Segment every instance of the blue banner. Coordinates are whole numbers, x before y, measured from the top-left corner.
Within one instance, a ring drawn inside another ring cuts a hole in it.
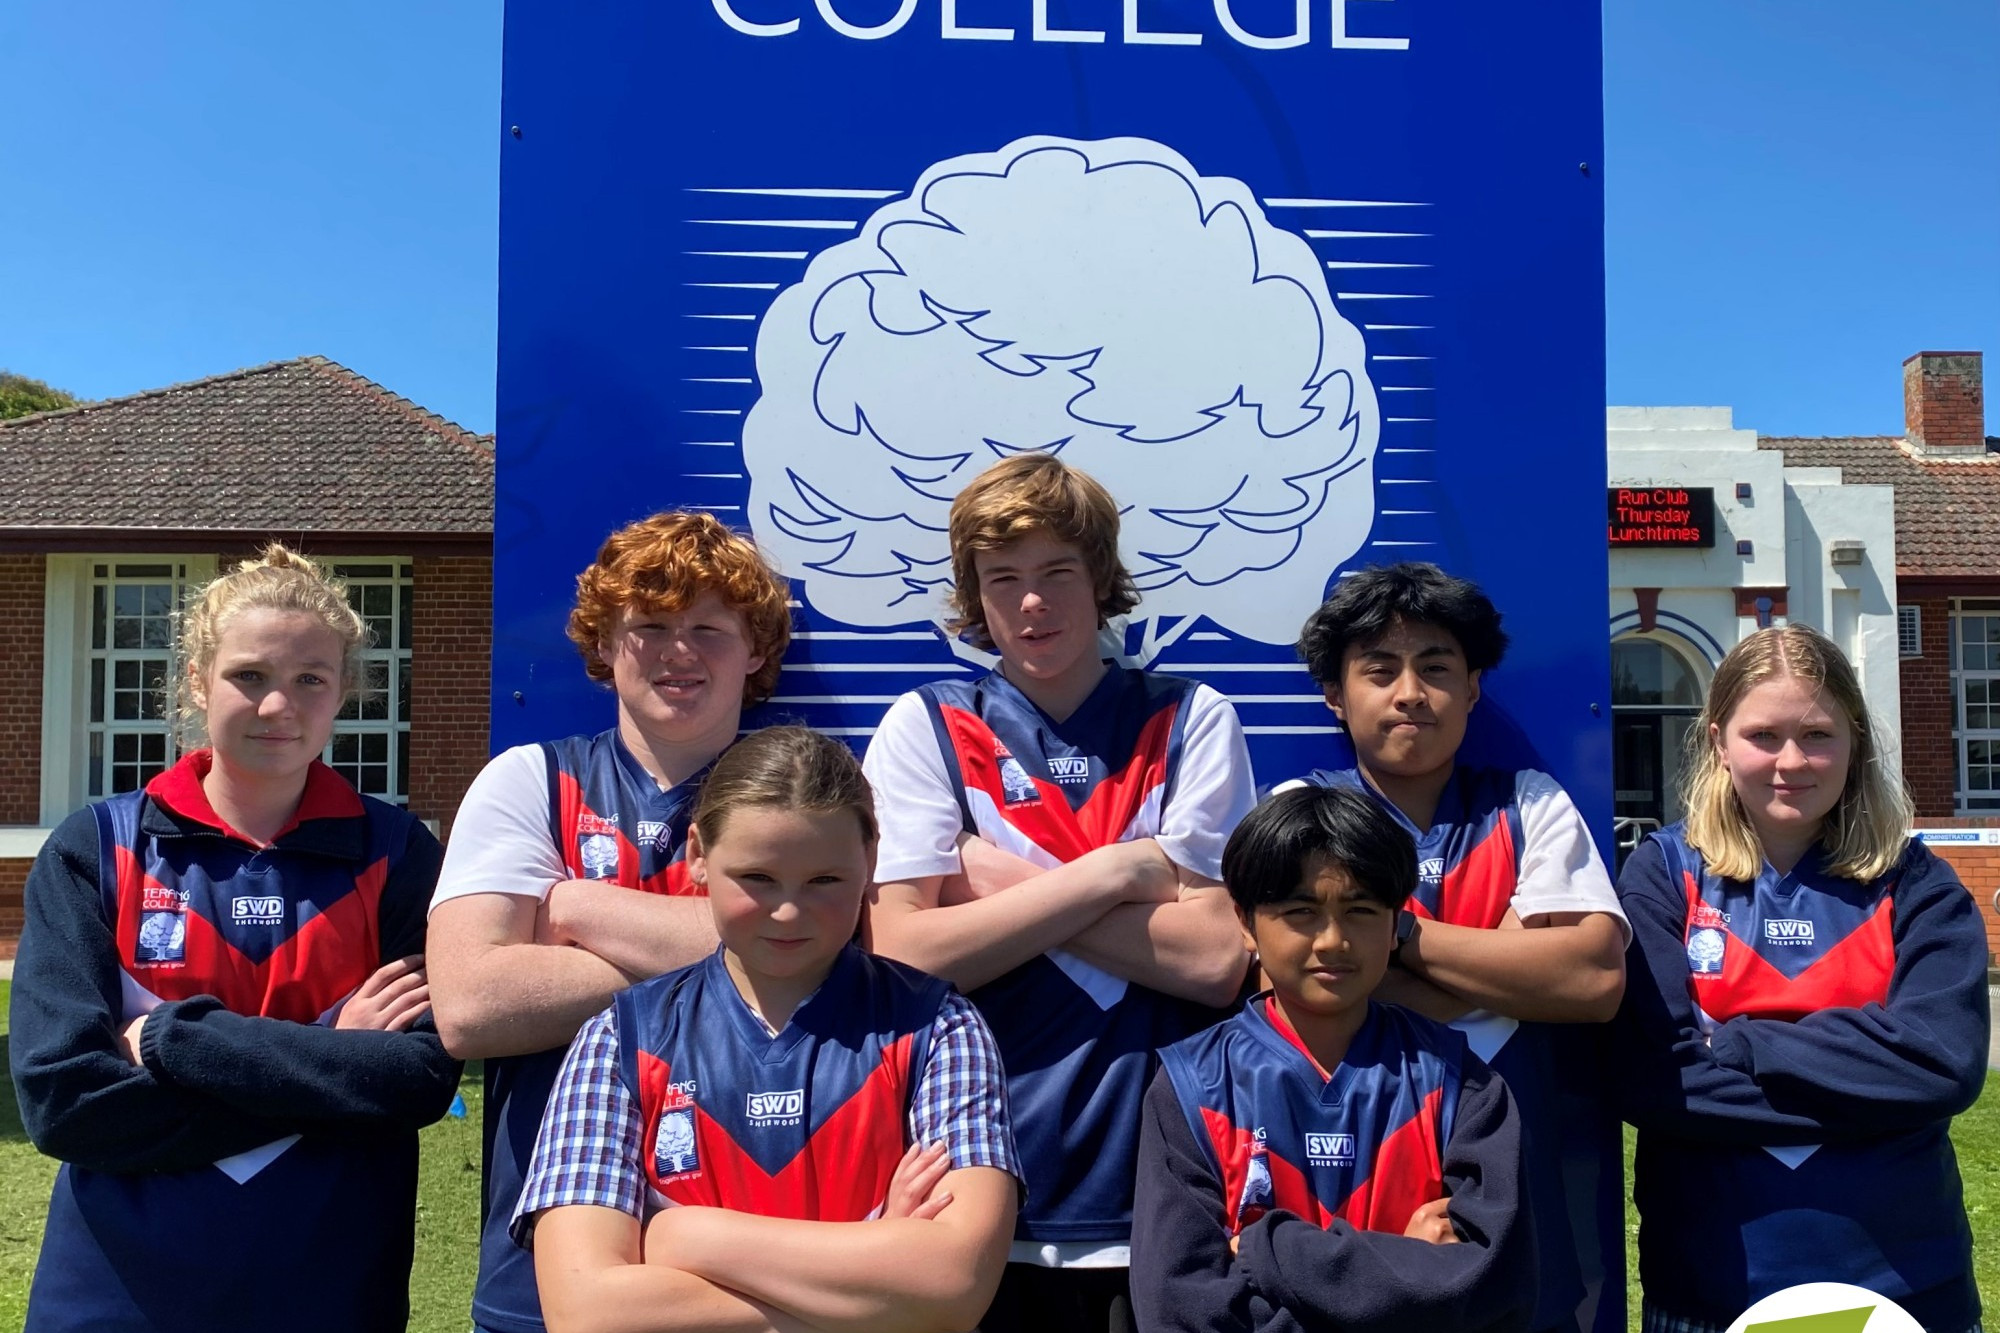
[[[665,507],[700,507],[752,532],[794,581],[799,632],[775,700],[749,722],[795,717],[860,743],[893,696],[928,678],[984,670],[983,659],[941,632],[949,576],[944,519],[953,495],[986,465],[1019,450],[1051,450],[1103,480],[1124,508],[1123,551],[1145,600],[1106,640],[1124,659],[1205,679],[1236,701],[1265,784],[1341,760],[1338,731],[1290,645],[1340,571],[1421,558],[1481,581],[1504,613],[1515,644],[1474,715],[1473,756],[1547,767],[1609,834],[1599,11],[1589,0],[635,0],[568,6],[513,0],[506,11],[493,741],[496,747],[609,725],[611,698],[587,680],[562,630],[577,574],[613,527]]]

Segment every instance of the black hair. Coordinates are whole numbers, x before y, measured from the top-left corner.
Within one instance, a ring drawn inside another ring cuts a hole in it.
[[[1284,901],[1297,893],[1314,859],[1323,859],[1343,870],[1364,896],[1394,911],[1401,908],[1417,887],[1417,854],[1413,838],[1374,798],[1356,789],[1307,786],[1270,795],[1241,821],[1227,842],[1222,859],[1223,878],[1236,907],[1247,919],[1259,905]]]
[[[1296,647],[1315,681],[1323,685],[1338,683],[1348,648],[1370,646],[1386,635],[1397,621],[1435,625],[1449,632],[1457,641],[1470,670],[1483,671],[1498,665],[1510,640],[1501,627],[1501,614],[1475,583],[1446,574],[1433,563],[1407,562],[1384,567],[1374,567],[1338,580],[1334,590],[1305,623]]]

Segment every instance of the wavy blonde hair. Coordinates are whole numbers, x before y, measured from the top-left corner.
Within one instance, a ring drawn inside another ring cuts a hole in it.
[[[1713,872],[1727,879],[1754,880],[1764,860],[1761,846],[1721,758],[1715,738],[1748,692],[1768,680],[1789,676],[1810,683],[1850,725],[1853,743],[1841,798],[1824,819],[1819,837],[1829,873],[1865,882],[1885,874],[1900,858],[1907,843],[1913,808],[1900,776],[1883,754],[1869,720],[1860,684],[1850,663],[1831,639],[1807,625],[1761,628],[1732,648],[1716,671],[1699,723],[1688,732],[1688,757],[1682,780],[1687,839]]]
[[[196,745],[206,740],[205,712],[195,698],[195,682],[205,679],[212,667],[219,642],[228,622],[243,611],[261,609],[312,616],[333,633],[342,644],[340,687],[343,704],[359,681],[361,655],[369,636],[365,623],[348,602],[344,584],[328,575],[316,562],[278,542],[271,542],[260,555],[215,578],[190,597],[180,613],[183,671],[173,690],[173,711],[183,744]]]

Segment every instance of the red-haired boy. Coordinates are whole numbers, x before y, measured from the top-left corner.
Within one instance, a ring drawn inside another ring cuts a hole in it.
[[[613,534],[581,576],[568,630],[592,679],[610,684],[618,701],[616,725],[600,734],[512,748],[493,759],[470,787],[455,821],[430,916],[428,967],[438,1029],[452,1055],[485,1059],[485,1136],[481,1262],[473,1306],[474,1325],[492,1333],[543,1333],[532,1256],[507,1231],[554,1080],[572,1037],[624,987],[708,956],[718,942],[711,911],[685,873],[682,849],[701,776],[738,734],[742,709],[770,695],[791,633],[786,585],[751,543],[704,513],[658,513]]]

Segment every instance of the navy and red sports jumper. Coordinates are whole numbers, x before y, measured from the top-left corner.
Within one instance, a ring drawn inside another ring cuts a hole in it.
[[[1113,667],[1071,715],[1056,723],[1000,674],[928,684],[892,707],[868,753],[867,770],[885,820],[877,878],[887,880],[956,871],[955,837],[965,831],[1048,869],[1115,842],[1156,836],[1171,858],[1213,878],[1226,835],[1250,805],[1251,791],[1241,733],[1225,701],[1191,680]],[[1156,1066],[1156,1051],[1214,1021],[1219,1014],[1110,974],[1063,950],[1033,958],[969,995],[991,1027],[1007,1071],[1008,1100],[1029,1191],[1017,1223],[1017,1260],[1051,1242],[1109,1251],[1120,1265],[1128,1236],[1141,1104]]]
[[[1641,1216],[1640,1267],[1649,1309],[1724,1326],[1761,1297],[1799,1282],[1838,1281],[1866,1287],[1896,1301],[1929,1329],[1963,1333],[1981,1317],[1959,1175],[1948,1131],[1951,1117],[1971,1105],[1983,1085],[1989,1028],[1985,938],[1976,906],[1949,866],[1913,840],[1890,872],[1868,884],[1828,874],[1817,846],[1786,875],[1765,866],[1753,882],[1722,880],[1709,871],[1678,824],[1644,843],[1627,861],[1619,885],[1635,932],[1616,1048],[1622,1110],[1639,1131],[1634,1190]]]
[[[976,1012],[944,982],[848,944],[816,991],[773,1033],[745,1002],[730,978],[721,948],[707,960],[631,987],[580,1031],[557,1081],[512,1230],[524,1247],[541,1212],[576,1205],[616,1208],[642,1222],[666,1206],[704,1206],[799,1221],[854,1222],[877,1217],[905,1148],[915,1142],[947,1144],[951,1168],[992,1167],[1018,1177],[996,1052]]]
[[[1527,1196],[1534,1211],[1540,1264],[1539,1305],[1532,1328],[1575,1330],[1593,1292],[1596,1303],[1588,1327],[1608,1333],[1624,1330],[1622,1144],[1619,1128],[1599,1087],[1601,1030],[1597,1025],[1527,1023],[1477,1010],[1452,1024],[1507,1083],[1520,1108],[1528,1167]],[[1443,791],[1430,828],[1422,831],[1353,768],[1314,772],[1308,782],[1366,792],[1410,833],[1418,848],[1419,884],[1407,907],[1420,917],[1477,929],[1496,929],[1511,907],[1521,918],[1570,910],[1623,916],[1586,827],[1562,788],[1540,771],[1459,768]]]
[[[932,1031],[950,989],[944,982],[848,946],[827,979],[782,1033],[769,1034],[740,1001],[717,952],[707,962],[622,992],[613,1005],[622,1083],[639,1110],[646,1177],[652,1192],[673,1204],[718,1207],[773,1217],[840,1222],[865,1221],[878,1209],[907,1146],[905,1122],[917,1077],[927,1066]]]
[[[1438,1331],[1527,1329],[1535,1304],[1533,1219],[1525,1204],[1520,1123],[1505,1084],[1468,1050],[1463,1035],[1395,1006],[1373,1005],[1339,1066],[1323,1071],[1267,995],[1255,998],[1231,1020],[1167,1048],[1147,1102],[1139,1166],[1131,1280],[1139,1326],[1177,1333],[1287,1333],[1306,1328]],[[1417,1208],[1447,1195],[1460,1244],[1434,1245],[1403,1234]]]
[[[459,1075],[426,1016],[411,1032],[334,1031],[341,1004],[384,963],[423,951],[425,910],[441,859],[437,842],[409,813],[362,796],[326,766],[313,764],[295,820],[263,848],[233,831],[212,810],[200,786],[211,755],[194,751],[144,789],[76,812],[56,830],[31,871],[12,994],[11,1061],[25,1125],[36,1146],[61,1160],[29,1303],[27,1330],[224,1331],[228,1329],[401,1330],[407,1321],[417,1170],[417,1129],[444,1115]],[[141,1065],[129,1064],[118,1047],[121,1027],[142,1013]]]
[[[590,737],[573,737],[509,751],[493,761],[474,784],[454,826],[454,855],[438,901],[469,892],[515,891],[515,883],[477,864],[482,852],[510,860],[503,872],[522,882],[522,891],[543,895],[561,878],[602,880],[649,893],[688,895],[702,892],[688,877],[684,854],[687,829],[704,771],[666,790],[635,760],[614,728]],[[522,1189],[537,1135],[566,1047],[546,1051],[486,1060],[481,1255],[472,1311],[476,1325],[502,1333],[542,1333],[543,1327],[531,1256],[512,1241],[508,1228]],[[475,868],[462,872],[456,848],[466,841]]]

